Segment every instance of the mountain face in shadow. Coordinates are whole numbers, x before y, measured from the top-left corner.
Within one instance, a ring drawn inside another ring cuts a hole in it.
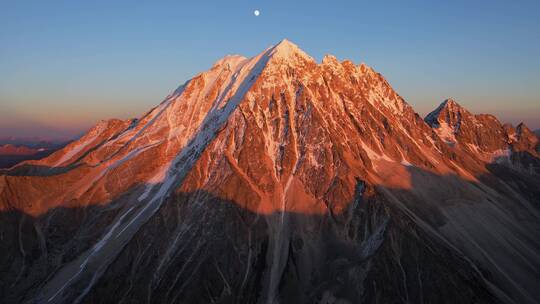
[[[28,161],[0,172],[0,210],[1,262],[0,293],[7,303],[290,303],[538,303],[540,277],[540,159],[538,138],[524,125],[502,125],[493,115],[473,115],[451,98],[422,120],[378,72],[363,64],[358,65],[327,55],[320,64],[291,42],[285,40],[254,57],[227,56],[174,91],[162,103],[138,119],[102,121],[81,138],[40,161]]]
[[[78,299],[95,274],[102,272],[100,278],[80,301],[86,303],[150,302],[155,303],[248,303],[261,301],[268,292],[275,252],[281,254],[283,263],[274,301],[299,301],[309,303],[329,301],[391,301],[402,298],[412,302],[420,301],[450,303],[454,301],[494,303],[496,297],[482,283],[484,279],[462,256],[430,234],[418,229],[411,219],[382,199],[364,192],[360,183],[357,195],[348,212],[334,217],[293,213],[265,215],[256,214],[204,191],[176,194],[138,231],[110,265],[105,268],[98,264],[90,265],[92,272],[85,283],[62,290],[65,299]],[[40,218],[31,218],[14,212],[2,215],[2,224],[16,229],[6,234],[14,238],[7,241],[3,258],[10,260],[9,276],[3,278],[5,286],[16,286],[9,290],[6,300],[15,302],[21,300],[45,302],[63,287],[46,284],[27,294],[29,279],[45,282],[48,275],[91,248],[109,222],[114,223],[114,213],[119,214],[121,210],[107,210],[103,207],[90,207],[86,209],[57,209]],[[272,247],[275,236],[271,222],[280,221],[283,216],[287,217],[289,245],[285,248]],[[34,226],[40,226],[46,240],[40,240]],[[17,246],[19,232],[24,236],[22,247]],[[65,284],[70,278],[65,276],[60,283]],[[25,256],[21,257],[20,248],[24,248]],[[71,223],[64,222],[64,218],[71,218]],[[17,223],[17,218],[24,218],[22,223]]]

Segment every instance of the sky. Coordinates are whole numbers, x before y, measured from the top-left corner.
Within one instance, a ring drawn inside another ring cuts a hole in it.
[[[228,54],[255,55],[284,38],[291,40],[319,61],[326,53],[358,63],[364,62],[382,74],[405,100],[411,104],[419,114],[424,115],[450,96],[474,113],[492,113],[503,122],[518,123],[522,120],[533,129],[540,129],[540,1],[376,1],[280,1],[276,0],[226,1],[144,1],[0,0],[0,136],[32,136],[63,137],[76,136],[102,119],[139,117],[160,101],[178,86],[198,73],[210,68],[215,61]],[[253,14],[256,9],[260,11],[259,17]]]

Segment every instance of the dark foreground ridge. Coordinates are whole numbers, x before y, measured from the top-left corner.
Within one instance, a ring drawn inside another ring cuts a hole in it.
[[[347,212],[336,216],[289,213],[290,242],[284,252],[284,268],[275,298],[271,301],[265,297],[271,263],[268,259],[273,231],[267,222],[281,218],[283,214],[259,215],[239,207],[238,203],[228,201],[203,191],[174,195],[136,234],[95,283],[90,276],[63,291],[65,302],[96,303],[256,303],[269,301],[311,303],[331,303],[338,301],[373,303],[377,302],[444,303],[497,303],[497,298],[484,282],[491,274],[481,272],[457,250],[417,224],[412,218],[359,181],[355,198]],[[4,237],[2,244],[0,291],[5,303],[47,303],[48,299],[42,298],[44,282],[65,263],[74,259],[92,246],[113,222],[121,207],[118,203],[110,206],[81,208],[57,208],[37,218],[14,211],[1,213],[0,218],[1,233]],[[424,211],[425,225],[442,226],[445,221],[437,215]],[[399,193],[407,197],[412,193]]]

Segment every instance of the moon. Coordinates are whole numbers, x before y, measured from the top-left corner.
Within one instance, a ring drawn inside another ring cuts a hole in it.
[[[255,16],[259,16],[260,15],[260,11],[258,10],[254,10],[254,12],[253,12]]]

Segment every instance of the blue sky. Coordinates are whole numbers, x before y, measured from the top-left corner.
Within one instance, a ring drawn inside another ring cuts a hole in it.
[[[0,0],[0,136],[11,135],[21,136],[38,135],[64,136],[78,133],[101,119],[137,117],[158,103],[172,90],[198,72],[208,69],[214,61],[227,54],[235,53],[252,56],[285,37],[319,60],[327,52],[358,63],[364,62],[381,72],[400,94],[422,115],[434,108],[446,97],[453,97],[475,113],[485,112],[497,115],[502,121],[516,123],[523,120],[533,128],[540,128],[540,17],[540,1],[416,1],[389,1],[377,4],[365,1],[124,1]],[[262,12],[257,18],[253,13],[256,8]]]

